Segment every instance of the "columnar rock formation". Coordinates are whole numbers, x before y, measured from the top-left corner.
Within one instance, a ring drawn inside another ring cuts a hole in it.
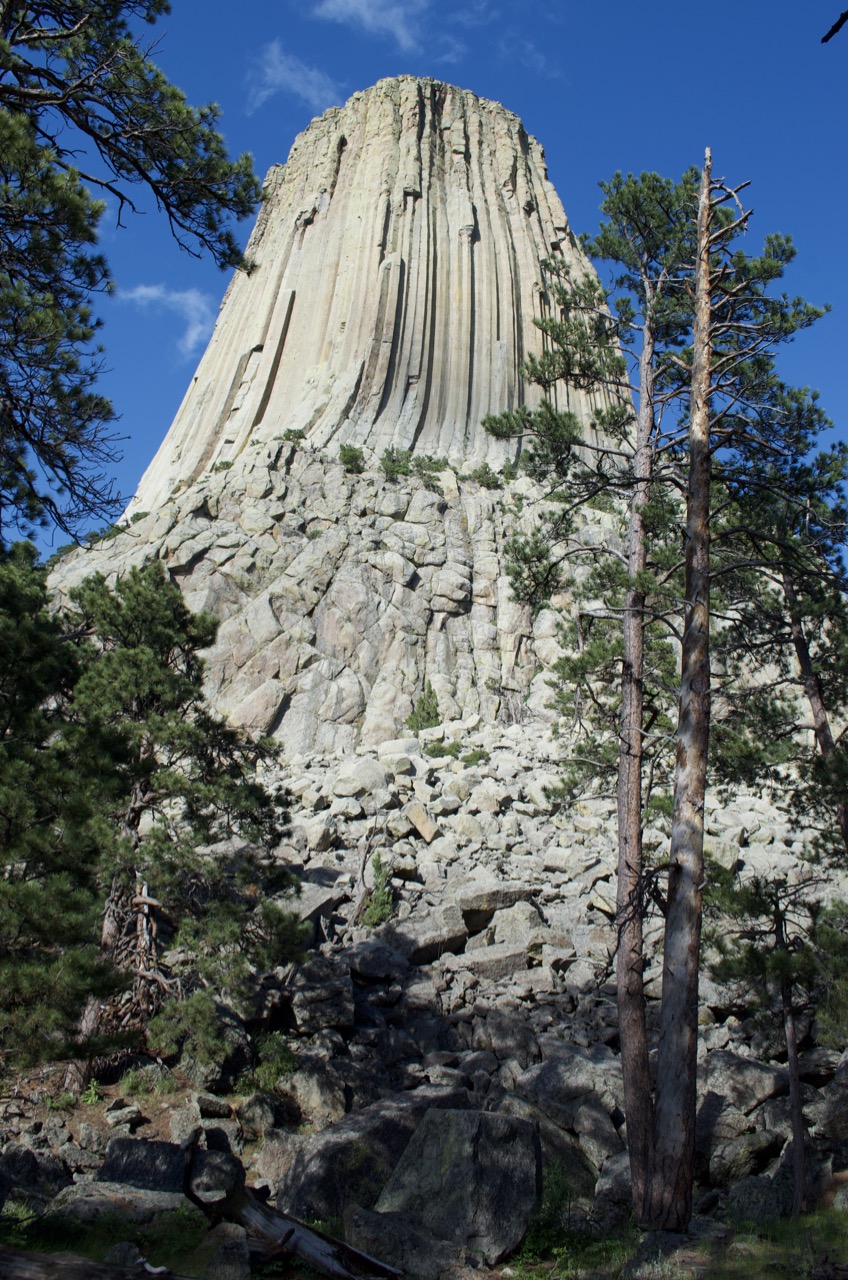
[[[316,121],[296,140],[287,165],[270,170],[266,201],[246,252],[253,268],[234,276],[213,336],[173,425],[129,506],[126,533],[65,563],[56,579],[63,589],[96,569],[111,574],[154,555],[164,561],[194,607],[213,610],[224,622],[209,662],[209,692],[217,706],[241,726],[280,736],[289,754],[349,749],[395,736],[429,680],[445,717],[479,713],[492,720],[538,676],[538,704],[548,701],[538,662],[556,654],[551,619],[535,620],[513,602],[504,570],[504,544],[532,493],[526,479],[492,492],[462,473],[483,460],[499,466],[505,449],[480,426],[484,414],[515,408],[529,392],[520,376],[521,361],[542,342],[535,325],[545,298],[542,258],[557,253],[579,274],[591,269],[569,232],[562,206],[545,173],[542,149],[504,107],[432,80],[402,77],[382,82]],[[415,477],[388,480],[377,464],[388,445],[449,460],[435,484]],[[343,441],[362,446],[369,466],[363,476],[347,475],[337,459]],[[590,423],[593,406],[582,392],[565,389],[570,406]]]
[[[539,350],[540,336],[533,323],[545,309],[541,259],[560,254],[579,272],[589,269],[569,231],[561,203],[546,175],[543,152],[515,117],[499,105],[436,81],[406,76],[383,81],[314,121],[295,142],[286,165],[272,168],[266,180],[267,198],[246,252],[252,269],[235,277],[224,301],[217,327],[172,428],[141,484],[133,509],[150,509],[163,503],[177,484],[193,484],[211,464],[236,461],[249,447],[291,430],[303,430],[315,447],[348,442],[379,454],[389,445],[447,457],[455,463],[503,458],[503,448],[480,430],[482,416],[517,406],[526,395],[519,371],[527,353]],[[583,395],[574,393],[575,408],[589,412]]]

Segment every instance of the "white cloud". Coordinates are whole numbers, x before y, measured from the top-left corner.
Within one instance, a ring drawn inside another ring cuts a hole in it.
[[[448,21],[467,28],[479,27],[489,25],[499,18],[499,9],[489,0],[472,0],[458,8],[454,8],[449,16]]]
[[[329,107],[338,104],[343,100],[344,94],[340,86],[326,73],[285,52],[279,40],[274,40],[262,50],[250,75],[251,84],[247,107],[248,113],[254,112],[275,94],[282,91],[291,93],[302,100],[317,113],[321,113]]]
[[[421,31],[420,18],[427,7],[429,0],[415,0],[415,4],[407,0],[320,0],[314,11],[314,16],[358,27],[370,34],[392,37],[403,52],[414,52],[419,50],[421,45]]]
[[[552,61],[533,41],[522,36],[514,29],[506,32],[500,43],[500,53],[504,60],[516,61],[535,75],[549,79],[562,79],[562,70],[558,61]]]
[[[444,33],[438,43],[439,52],[433,55],[437,64],[454,65],[460,63],[467,53],[467,46],[463,41]]]
[[[177,346],[182,357],[188,358],[205,343],[211,333],[215,319],[215,304],[211,296],[196,289],[174,290],[160,284],[150,285],[140,285],[128,290],[121,290],[118,295],[119,300],[130,302],[145,308],[150,307],[162,309],[176,313],[184,323],[184,329]]]

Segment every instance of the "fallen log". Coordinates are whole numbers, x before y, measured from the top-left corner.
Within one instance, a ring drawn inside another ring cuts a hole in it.
[[[155,1276],[162,1280],[191,1280],[166,1268],[153,1267],[149,1264],[129,1266],[98,1263],[86,1258],[66,1252],[54,1254],[37,1253],[0,1247],[0,1277],[4,1280],[141,1280],[148,1276]]]
[[[227,1196],[210,1202],[197,1195],[192,1185],[193,1154],[201,1131],[198,1127],[182,1145],[185,1159],[183,1194],[213,1221],[227,1220],[243,1226],[248,1234],[248,1244],[251,1252],[268,1260],[285,1256],[296,1257],[333,1280],[399,1280],[402,1272],[269,1206],[242,1183]]]

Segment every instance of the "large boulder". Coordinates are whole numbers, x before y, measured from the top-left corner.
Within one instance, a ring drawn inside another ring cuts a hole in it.
[[[41,1208],[62,1190],[72,1182],[72,1176],[63,1159],[56,1155],[37,1153],[20,1144],[10,1143],[0,1155],[0,1197],[4,1189],[9,1198],[25,1203],[35,1209]]]
[[[436,1237],[463,1245],[493,1266],[516,1248],[523,1237],[541,1192],[541,1153],[538,1132],[530,1123],[507,1115],[475,1111],[431,1110],[426,1114],[402,1156],[377,1203],[378,1212],[414,1214]]]
[[[468,1106],[468,1094],[463,1088],[443,1089],[425,1086],[386,1100],[382,1100],[347,1116],[316,1134],[298,1134],[269,1130],[255,1166],[257,1174],[274,1189],[279,1209],[303,1220],[340,1218],[350,1204],[373,1207],[406,1146],[426,1112],[432,1107],[464,1108]]]
[[[95,1176],[97,1183],[117,1184],[155,1192],[175,1194],[183,1192],[185,1173],[185,1153],[182,1147],[173,1143],[116,1138],[108,1144],[105,1160]],[[225,1200],[243,1188],[245,1181],[244,1170],[239,1160],[226,1152],[213,1150],[195,1150],[192,1157],[190,1187],[198,1197],[211,1203]]]
[[[354,1026],[354,995],[349,966],[343,961],[323,955],[315,955],[293,972],[289,984],[289,993],[293,1017],[298,1031],[302,1033],[318,1032],[328,1028],[344,1028]]]
[[[541,1110],[560,1128],[577,1136],[582,1150],[599,1172],[610,1157],[622,1151],[624,1146],[618,1127],[623,1117],[623,1093],[619,1061],[605,1045],[597,1044],[588,1050],[572,1044],[560,1043],[545,1060],[522,1073],[516,1081],[516,1090]]]
[[[468,935],[461,911],[451,902],[441,907],[416,914],[401,922],[390,922],[379,929],[380,939],[403,955],[412,963],[420,965],[427,964],[444,954],[462,952]]]
[[[453,1244],[436,1236],[414,1215],[403,1213],[379,1213],[352,1206],[344,1215],[345,1241],[353,1247],[399,1269],[404,1274],[417,1277],[421,1280],[451,1280],[460,1272],[464,1251]]]

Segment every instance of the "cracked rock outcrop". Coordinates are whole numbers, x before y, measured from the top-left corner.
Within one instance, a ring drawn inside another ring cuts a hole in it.
[[[490,438],[480,425],[484,414],[516,408],[536,392],[521,381],[521,363],[542,341],[534,322],[546,308],[543,257],[558,254],[578,275],[592,270],[568,229],[562,206],[546,176],[542,149],[504,107],[435,81],[404,76],[379,83],[316,120],[295,142],[288,163],[271,170],[266,201],[248,246],[249,271],[237,273],[226,294],[215,331],[172,427],[142,481],[115,538],[65,559],[53,579],[60,596],[95,570],[112,578],[133,564],[160,558],[193,609],[211,610],[223,623],[207,663],[207,693],[215,707],[243,729],[278,736],[288,755],[353,749],[397,737],[429,682],[445,719],[477,713],[489,721],[534,694],[538,710],[549,698],[540,668],[560,656],[552,614],[535,619],[511,598],[504,546],[519,521],[528,522],[535,492],[526,478],[492,490],[493,473],[518,446]],[[431,470],[389,478],[378,465],[386,447],[408,450]],[[566,387],[559,392],[588,425],[597,407],[583,391]],[[338,461],[342,442],[363,449],[364,474],[349,474]]]

